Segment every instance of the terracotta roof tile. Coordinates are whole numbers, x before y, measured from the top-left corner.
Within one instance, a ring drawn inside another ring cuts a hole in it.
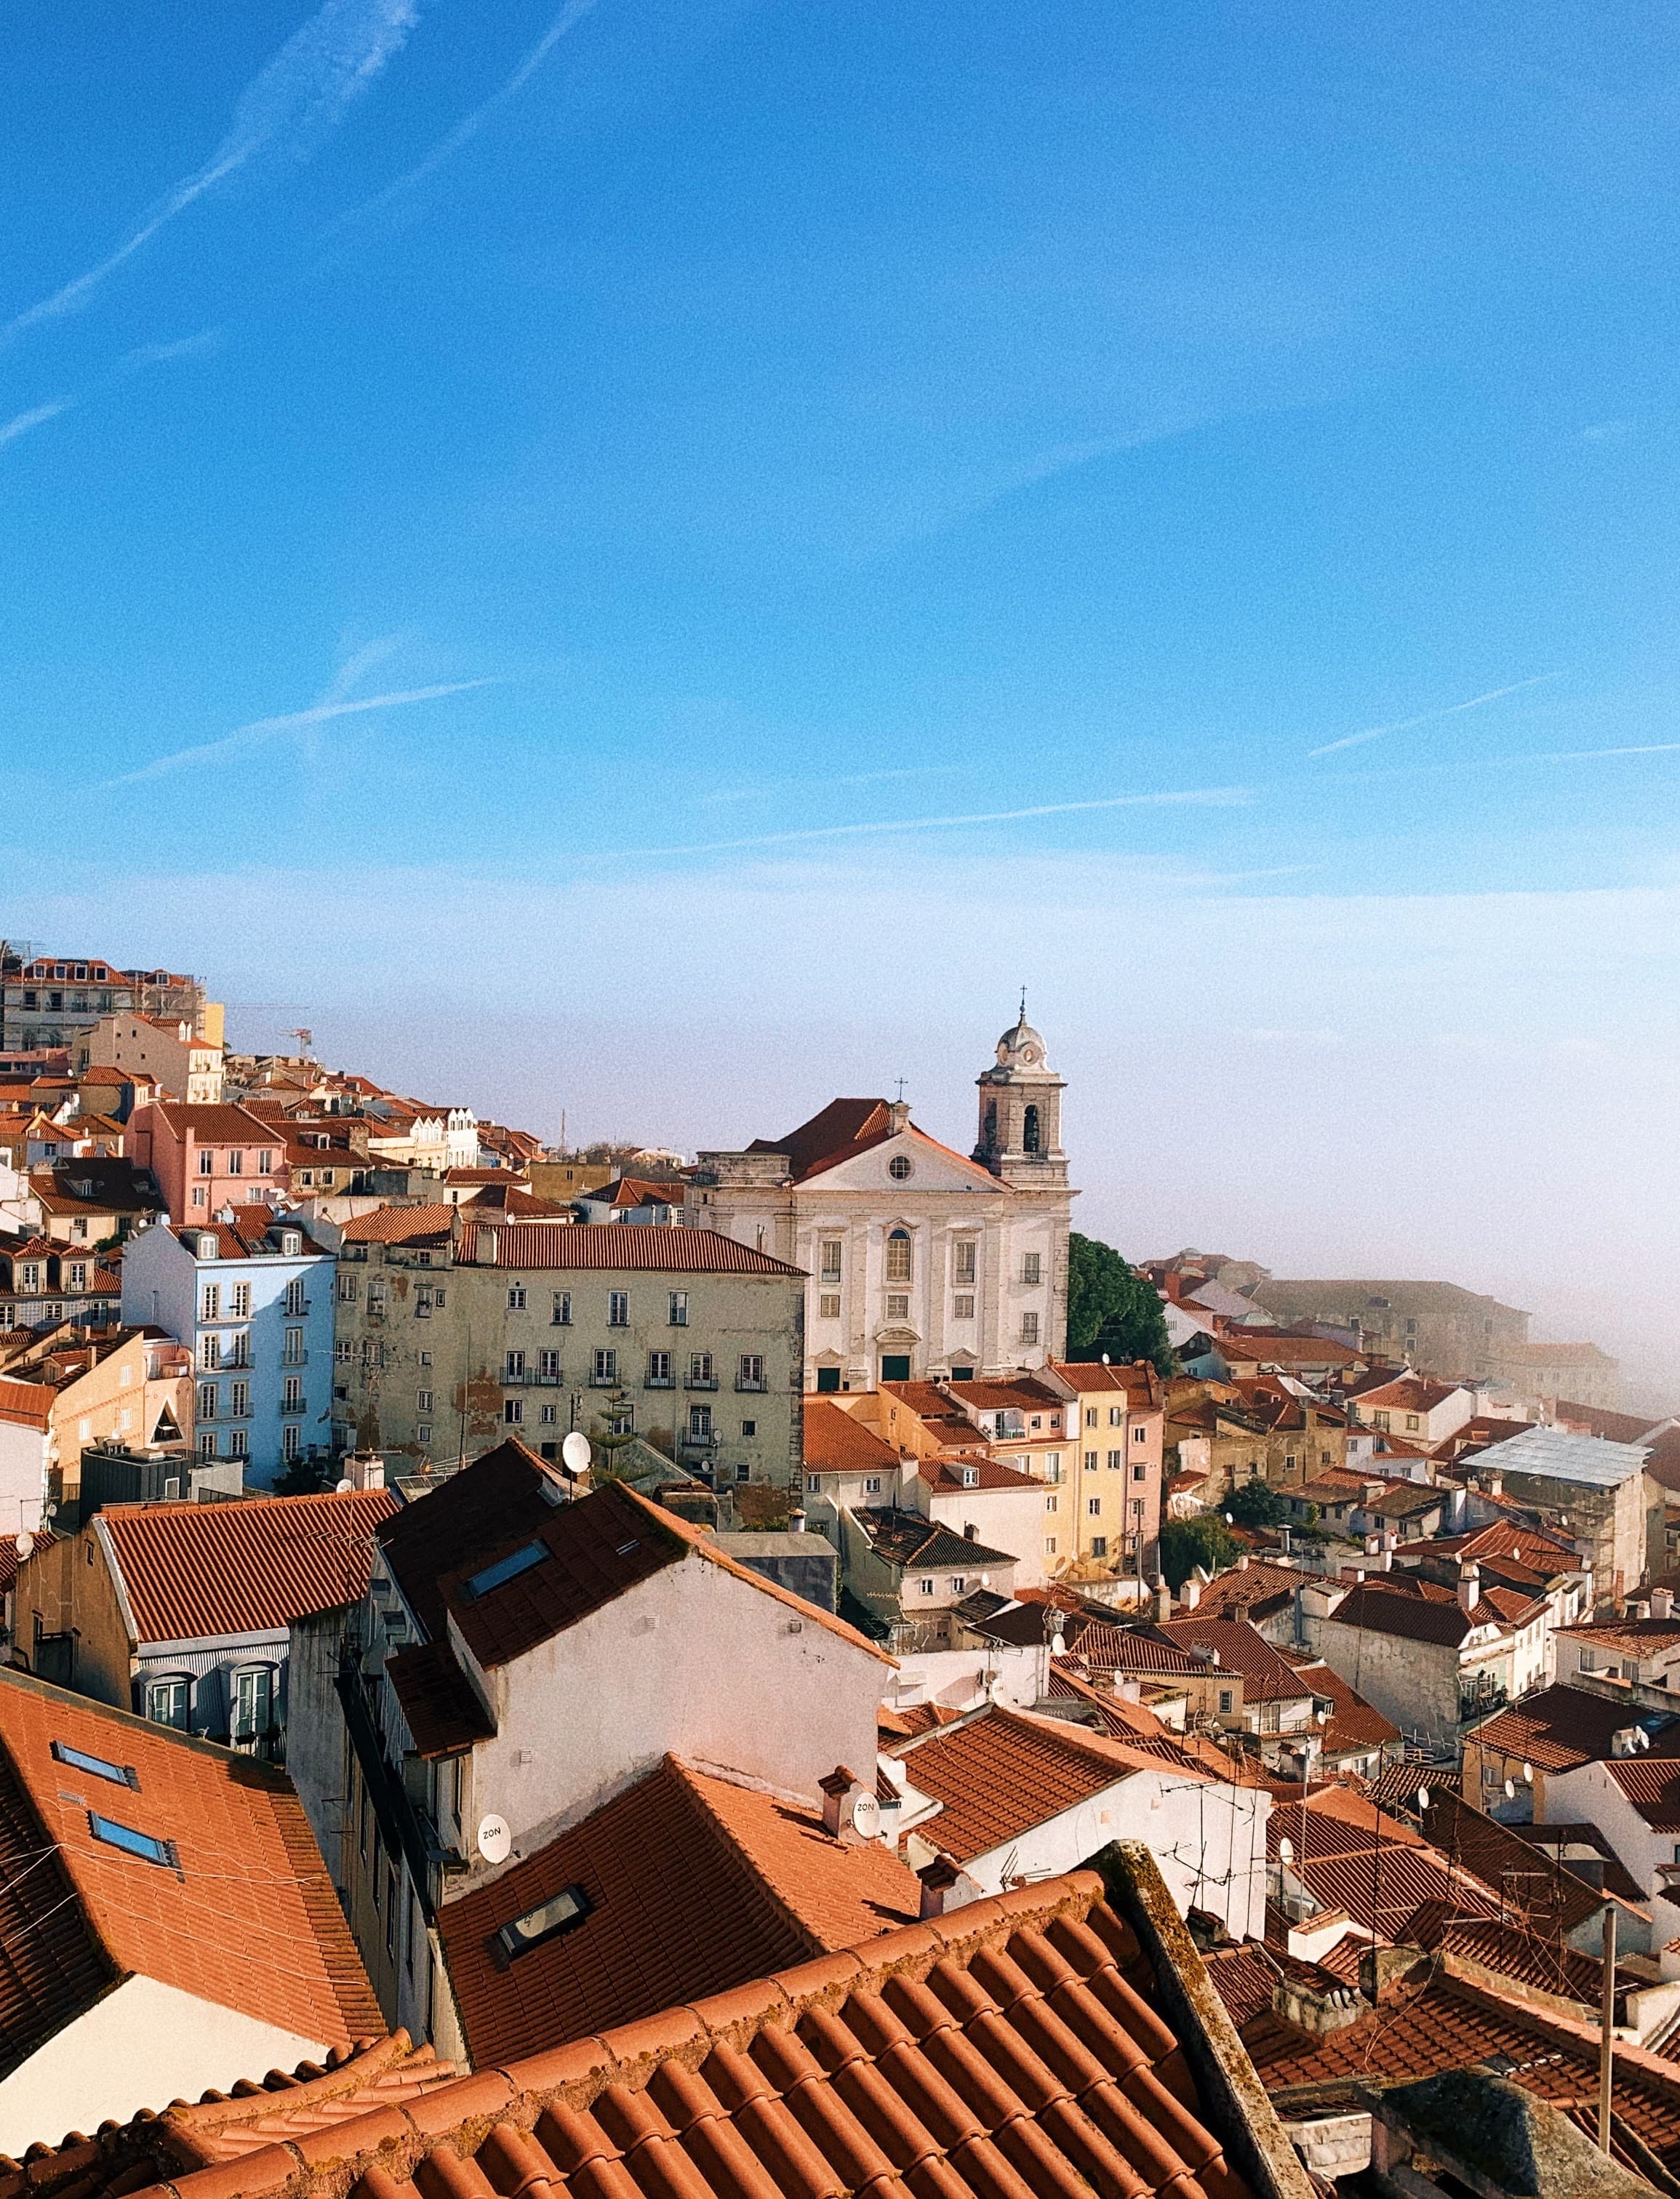
[[[283,1775],[231,1753],[7,1670],[0,1674],[0,1936],[13,1957],[0,1969],[0,2018],[9,2052],[55,2033],[113,1979],[131,1971],[324,2044],[340,2045],[382,2028],[378,2010],[300,1805]],[[92,1811],[172,1844],[179,1869],[162,1868],[94,1838]],[[128,1788],[92,1777],[54,1759],[55,1741],[132,1770]],[[51,1858],[41,1858],[43,1840],[58,1844]]]
[[[109,1508],[85,1531],[106,1540],[114,1550],[141,1642],[164,1642],[284,1630],[294,1619],[359,1600],[367,1585],[374,1531],[398,1507],[393,1493],[381,1490],[288,1497],[271,1496],[219,1504],[179,1503]]]
[[[741,1274],[796,1278],[803,1271],[714,1231],[660,1224],[608,1224],[563,1226],[531,1222],[474,1223],[470,1210],[454,1254],[458,1263],[513,1269]],[[494,1254],[482,1258],[478,1247],[487,1234],[494,1240]]]
[[[920,1514],[890,1507],[872,1507],[855,1509],[851,1516],[875,1554],[890,1565],[907,1571],[959,1568],[966,1572],[991,1568],[1012,1569],[1018,1561],[1012,1554],[990,1549]]]
[[[447,1238],[458,1210],[450,1204],[383,1207],[352,1219],[343,1226],[343,1239],[347,1243],[402,1244],[425,1239]]]
[[[902,1763],[912,1786],[942,1804],[939,1813],[915,1828],[962,1864],[991,1852],[1140,1770],[1159,1770],[1160,1760],[1142,1750],[1054,1718],[1046,1718],[993,1705],[977,1715],[890,1751]],[[1193,1779],[1205,1776],[1185,1767],[1177,1775]]]
[[[405,2131],[372,2116],[334,2133],[334,2160],[316,2169],[278,2152],[244,2189],[295,2199],[418,2199],[422,2192],[547,2189],[552,2199],[585,2199],[609,2190],[685,2195],[685,2199],[814,2199],[837,2192],[939,2195],[939,2199],[1076,2199],[1096,2190],[1140,2199],[1248,2199],[1209,2118],[1175,2038],[1152,2001],[1155,1984],[1128,1928],[1105,1904],[1095,1875],[1082,1871],[947,1914],[753,1983],[468,2080],[431,2095]],[[226,2199],[225,2190],[189,2177],[174,2182],[178,2199]]]
[[[51,1413],[56,1393],[54,1389],[44,1384],[0,1378],[0,1423],[34,1429],[44,1433],[50,1426]]]
[[[494,1734],[495,1725],[446,1641],[411,1645],[386,1659],[386,1668],[417,1752],[428,1759],[456,1754]]]
[[[480,2067],[656,2014],[915,1921],[921,1888],[904,1863],[880,1846],[840,1842],[825,1833],[820,1810],[705,1776],[668,1756],[657,1770],[487,1886],[443,1907],[437,1920],[471,2056]],[[583,1888],[589,1911],[575,1928],[508,1962],[496,1936],[503,1927],[575,1884]]]
[[[812,1396],[804,1404],[804,1464],[808,1473],[835,1472],[897,1473],[899,1454],[869,1427],[828,1398]]]

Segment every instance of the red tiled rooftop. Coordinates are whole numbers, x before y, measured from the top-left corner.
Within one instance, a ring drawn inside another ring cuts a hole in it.
[[[1161,1768],[1148,1754],[1082,1728],[995,1705],[958,1724],[943,1728],[895,1750],[913,1787],[943,1805],[939,1812],[915,1829],[962,1864],[992,1851],[1140,1771]],[[1200,1775],[1184,1768],[1176,1776],[1196,1780]]]
[[[820,1808],[734,1786],[667,1757],[656,1770],[487,1886],[445,1905],[438,1916],[452,1982],[473,2061],[480,2067],[641,2019],[914,1922],[921,1889],[905,1863],[880,1845],[840,1841],[824,1832]],[[575,1929],[507,1963],[496,1939],[501,1928],[571,1886],[582,1886],[590,1910]]]
[[[475,1223],[470,1208],[454,1251],[457,1263],[516,1269],[734,1274],[800,1278],[804,1271],[714,1231],[657,1223],[569,1228],[528,1222]],[[481,1249],[487,1237],[494,1249]]]
[[[452,1204],[441,1204],[410,1206],[385,1206],[352,1219],[343,1226],[343,1240],[350,1244],[373,1243],[398,1245],[427,1238],[447,1237],[458,1210]]]
[[[896,1477],[899,1461],[897,1451],[869,1427],[829,1398],[810,1396],[804,1401],[804,1462],[807,1473],[879,1473]]]
[[[547,2190],[552,2199],[808,2199],[913,2192],[921,2199],[1248,2199],[1209,2121],[1230,2110],[1205,2109],[1175,2035],[1156,2008],[1154,1977],[1129,1929],[1105,1902],[1096,1875],[1081,1871],[977,1904],[639,2023],[509,2064],[428,2096],[423,2114],[382,2115],[334,2130],[331,2159],[318,2167],[276,2145],[245,2161],[247,2199],[423,2199],[455,2192]],[[177,2178],[176,2199],[227,2199],[225,2178],[214,2187]]]
[[[4,1669],[0,1683],[0,1940],[15,1953],[26,1943],[31,1958],[0,1968],[0,2022],[9,2057],[56,2032],[125,1972],[142,1975],[311,2040],[341,2046],[383,2026],[304,1812],[285,1776],[248,1759]],[[94,1810],[173,1845],[179,1869],[162,1868],[94,1838],[89,1817]],[[128,1789],[91,1778],[54,1759],[55,1741],[133,1770]],[[50,1860],[40,1861],[44,1840],[56,1846]]]
[[[160,1643],[284,1630],[294,1619],[359,1600],[367,1585],[375,1530],[398,1509],[394,1494],[379,1490],[296,1496],[261,1497],[221,1504],[175,1503],[108,1508],[84,1531],[105,1539],[114,1552],[139,1642]]]

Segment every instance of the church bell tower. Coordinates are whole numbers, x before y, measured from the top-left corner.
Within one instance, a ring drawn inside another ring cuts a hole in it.
[[[1048,1065],[1044,1040],[1026,1021],[1024,991],[1018,1023],[998,1040],[995,1063],[977,1078],[979,1097],[979,1134],[972,1158],[1000,1180],[1020,1187],[1066,1186],[1068,1164],[1061,1143],[1061,1100],[1065,1082]]]

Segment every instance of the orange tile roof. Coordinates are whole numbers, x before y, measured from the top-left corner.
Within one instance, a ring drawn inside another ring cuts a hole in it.
[[[300,1805],[285,1776],[253,1760],[9,1670],[0,1672],[0,1939],[13,1956],[0,1969],[0,2021],[9,2058],[57,2033],[116,1978],[138,1974],[312,2040],[338,2046],[382,2028],[378,2009]],[[160,1866],[95,1838],[90,1812],[172,1844],[178,1868]],[[126,1786],[96,1777],[54,1759],[54,1741],[132,1770]]]
[[[381,1490],[295,1496],[258,1497],[220,1504],[177,1503],[115,1507],[101,1513],[83,1532],[105,1539],[114,1552],[139,1642],[161,1643],[283,1630],[295,1618],[359,1600],[367,1587],[375,1529],[398,1509],[394,1493]]]
[[[934,1731],[892,1751],[904,1767],[912,1786],[942,1804],[939,1812],[914,1829],[962,1864],[989,1852],[1142,1770],[1160,1770],[1160,1763],[1142,1751],[1066,1723],[993,1705],[972,1718]],[[1203,1776],[1185,1768],[1175,1776],[1193,1779]]]
[[[272,1146],[275,1142],[274,1129],[236,1105],[220,1103],[190,1103],[164,1100],[154,1102],[147,1111],[162,1118],[178,1139],[190,1134],[198,1146]]]
[[[811,1395],[803,1403],[804,1465],[808,1473],[837,1472],[898,1473],[899,1454],[874,1431],[829,1399]]]
[[[823,1830],[820,1810],[708,1776],[668,1756],[656,1770],[487,1886],[444,1905],[437,1922],[471,2057],[479,2067],[639,2019],[915,1921],[921,1888],[905,1864],[880,1845],[837,1841]],[[496,1938],[501,1928],[574,1884],[583,1887],[590,1912],[576,1928],[508,1963]]]
[[[1150,1407],[1159,1406],[1163,1402],[1162,1379],[1152,1363],[1146,1360],[1113,1364],[1058,1360],[1048,1362],[1053,1372],[1082,1394],[1116,1390]]]
[[[451,1204],[428,1204],[411,1206],[385,1206],[356,1217],[343,1225],[344,1242],[400,1244],[426,1237],[447,1236],[458,1210]]]
[[[32,1428],[44,1433],[50,1426],[55,1391],[40,1383],[0,1379],[0,1423]]]
[[[151,2177],[165,2180],[223,2162],[234,2162],[264,2148],[314,2141],[333,2127],[383,2109],[402,2109],[459,2076],[459,2068],[399,2033],[299,2064],[292,2073],[271,2070],[260,2080],[242,2079],[230,2094],[209,2091],[195,2104],[177,2100],[159,2114],[149,2106],[121,2126],[107,2123],[92,2138],[73,2132],[54,2149],[43,2141],[29,2147],[26,2166],[0,2154],[0,2199],[120,2199]]]
[[[799,1278],[803,1271],[716,1232],[674,1225],[608,1223],[566,1228],[536,1222],[475,1223],[469,1208],[455,1255],[458,1263],[516,1269],[745,1274]],[[489,1259],[480,1260],[479,1242],[487,1235],[494,1239],[495,1251]]]
[[[247,2199],[415,2199],[460,2191],[545,2192],[551,2198],[820,2199],[843,2193],[928,2199],[1249,2199],[1215,2131],[1231,2109],[1204,2106],[1174,2032],[1158,2010],[1155,1975],[1093,1872],[1078,1872],[961,1908],[732,1991],[462,2079],[404,2113],[373,2114],[332,2131],[330,2148],[271,2146],[244,2159],[239,2184]],[[172,2179],[173,2199],[230,2199],[226,2170]]]

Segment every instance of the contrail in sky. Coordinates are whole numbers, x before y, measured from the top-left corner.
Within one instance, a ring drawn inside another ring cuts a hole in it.
[[[496,109],[515,96],[537,71],[556,44],[595,7],[598,0],[568,0],[536,44],[502,84],[457,125],[414,166],[332,225],[335,229],[378,211],[430,176],[470,141]]]
[[[1000,811],[882,820],[800,829],[708,843],[604,852],[645,857],[709,854],[849,837],[887,834],[1030,820],[1038,818],[1140,807],[1178,805],[1235,806],[1251,798],[1245,788],[1222,788],[1142,794],[1020,808]]]
[[[0,446],[4,446],[69,409],[77,401],[73,397],[64,397],[37,406],[17,415],[0,426]]]
[[[1555,673],[1533,677],[1455,705],[1420,715],[1410,719],[1370,728],[1308,750],[1309,756],[1320,757],[1365,744],[1392,733],[1444,720],[1563,675]]]
[[[118,786],[154,779],[192,764],[255,747],[269,738],[342,716],[423,703],[499,683],[491,677],[392,692],[359,700],[328,700],[303,709],[251,722],[216,740],[176,751],[105,783],[108,786]]]
[[[103,281],[188,208],[271,146],[282,145],[296,157],[306,157],[353,100],[368,89],[405,42],[418,18],[418,0],[329,0],[277,50],[242,93],[229,131],[204,166],[172,185],[122,244],[99,262],[0,328],[0,344],[9,343],[34,325],[59,318],[79,309]]]

